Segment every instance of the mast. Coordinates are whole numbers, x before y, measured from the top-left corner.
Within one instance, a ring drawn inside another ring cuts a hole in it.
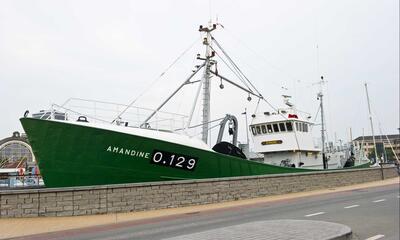
[[[374,132],[372,116],[369,97],[367,86],[367,83],[365,83],[365,88],[367,100],[368,106],[369,116],[371,128],[372,137],[373,139],[374,151],[375,157],[375,161],[378,162],[378,156],[376,146],[376,142]]]
[[[212,41],[211,36],[211,32],[216,29],[216,24],[212,24],[209,21],[209,27],[200,26],[199,31],[207,33],[203,39],[203,43],[206,47],[205,58],[202,60],[205,60],[205,66],[202,79],[203,86],[202,111],[202,140],[206,143],[208,143],[208,135],[210,116],[210,94],[211,88],[210,84],[211,74],[210,70],[212,63],[211,58],[215,55],[211,47]],[[198,59],[202,59],[199,56]]]
[[[321,132],[322,150],[321,148],[323,164],[324,169],[327,169],[328,167],[327,161],[325,153],[325,125],[324,116],[323,101],[322,84],[324,83],[323,76],[321,76],[321,80],[320,82],[321,86],[320,91],[317,96],[320,101],[321,117]]]
[[[367,83],[364,83],[365,87],[367,99],[369,113],[369,117],[370,121],[372,135],[373,139],[374,149],[376,163],[378,163],[378,156],[377,151],[375,138],[373,125],[371,109],[370,104],[368,91],[367,87]],[[383,181],[384,179],[383,166],[382,162],[380,162],[381,173],[381,177]]]

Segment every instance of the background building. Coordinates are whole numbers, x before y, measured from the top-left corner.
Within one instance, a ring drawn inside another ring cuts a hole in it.
[[[19,168],[17,167],[25,168],[29,165],[33,165],[35,162],[35,158],[33,154],[31,146],[30,147],[27,137],[23,134],[18,133],[20,132],[13,132],[12,136],[4,139],[0,140],[0,168]]]
[[[395,156],[392,150],[392,147],[397,156],[400,157],[400,134],[393,134],[391,135],[379,135],[375,136],[375,140],[377,149],[378,157],[381,158],[389,160],[387,161],[392,161],[396,160]],[[366,152],[370,159],[374,159],[375,157],[374,149],[374,145],[372,136],[360,136],[353,140],[354,144],[358,149],[362,149]]]

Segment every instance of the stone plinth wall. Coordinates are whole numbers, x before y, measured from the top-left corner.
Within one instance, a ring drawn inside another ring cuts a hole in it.
[[[381,168],[375,168],[294,174],[281,174],[246,177],[237,177],[218,179],[193,180],[131,184],[109,185],[84,187],[17,190],[0,191],[0,218],[21,217],[54,216],[67,216],[100,214],[120,212],[128,212],[180,207],[229,201],[297,192],[330,188],[381,180]],[[387,167],[383,168],[385,179],[398,177],[398,173],[394,167]]]

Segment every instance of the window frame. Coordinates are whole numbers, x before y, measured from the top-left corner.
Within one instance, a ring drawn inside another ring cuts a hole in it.
[[[251,131],[254,137],[255,136],[257,135],[255,126],[251,126]]]
[[[267,134],[267,130],[265,125],[261,125],[261,130],[262,134]]]
[[[273,131],[272,124],[267,124],[267,132],[269,133],[273,133]]]
[[[281,132],[287,132],[286,129],[285,123],[283,122],[279,122],[281,123],[278,123],[280,131]],[[282,128],[283,125],[283,130]]]
[[[273,123],[272,126],[274,133],[279,133],[280,131],[279,132],[279,127],[278,123]]]

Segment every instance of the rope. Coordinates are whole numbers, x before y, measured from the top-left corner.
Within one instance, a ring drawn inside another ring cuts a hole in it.
[[[315,123],[316,121],[316,120],[320,111],[321,107],[320,109],[320,104],[319,106],[316,113],[314,120]]]
[[[372,112],[378,121],[379,130],[380,132],[380,136],[382,144],[384,144],[383,137],[383,135],[385,135],[386,139],[388,142],[393,154],[394,154],[395,158],[399,165],[400,163],[399,159],[398,157],[391,143],[391,142],[386,134],[383,134],[381,127],[381,123],[379,118],[378,115],[373,107],[370,108],[372,108]],[[386,154],[386,150],[384,146],[383,145],[383,149]]]
[[[200,38],[199,36],[190,46],[186,49],[169,65],[157,78],[153,80],[151,84],[140,94],[114,119],[111,123],[113,123],[133,105],[137,100],[141,97],[157,82],[171,69],[171,67],[175,65],[191,48],[197,43]]]
[[[212,39],[216,44],[218,47],[223,53],[236,70],[239,72],[255,91],[258,95],[262,96],[262,95],[257,89],[244,74],[231,58],[229,56],[225,51],[214,37],[212,37]]]
[[[259,54],[258,52],[251,48],[243,41],[233,33],[228,28],[224,27],[223,29],[233,38],[243,46],[246,48],[256,56],[258,57],[270,67],[286,75],[291,79],[294,81],[295,81],[300,78],[298,78],[294,76],[287,71],[282,68],[277,66],[273,64],[267,59],[266,59],[264,55]],[[280,87],[282,87],[282,85],[276,82],[271,82],[273,83]]]
[[[213,37],[212,38],[212,39],[216,44],[218,47],[224,54],[234,67],[247,81],[250,85],[260,97],[262,99],[274,110],[286,120],[287,120],[286,116],[285,116],[279,112],[277,108],[274,107],[271,103],[267,101],[257,89],[251,82],[244,74],[240,69],[233,61],[220,45],[217,40]],[[257,106],[258,108],[258,105]]]
[[[216,39],[212,36],[212,40],[215,42],[218,47],[223,53],[236,70],[241,74],[260,97],[259,99],[263,99],[264,103],[265,102],[274,110],[286,120],[287,120],[286,116],[285,116],[279,112],[277,108],[276,108],[262,96],[262,95],[257,89],[251,82],[244,74],[240,69],[233,61],[221,46]],[[258,101],[257,106],[258,108],[258,105],[259,101]]]
[[[220,126],[219,122],[218,124],[217,124],[213,126],[208,128],[208,130],[211,130],[215,128],[216,127]],[[200,133],[202,132],[198,133],[194,135],[190,136],[191,137],[195,137],[203,133]]]
[[[249,90],[250,91],[252,91],[246,82],[243,78],[237,71],[236,69],[232,69],[232,67],[219,55],[217,51],[215,51],[215,49],[211,47],[211,48],[216,54],[223,62],[241,81]]]
[[[198,127],[206,124],[213,123],[213,122],[221,120],[225,118],[226,117],[221,117],[223,118],[219,118],[208,122],[203,124],[203,123],[196,125],[188,127],[189,129]],[[178,128],[180,129],[175,129],[175,131],[177,131],[187,129],[185,128]]]

